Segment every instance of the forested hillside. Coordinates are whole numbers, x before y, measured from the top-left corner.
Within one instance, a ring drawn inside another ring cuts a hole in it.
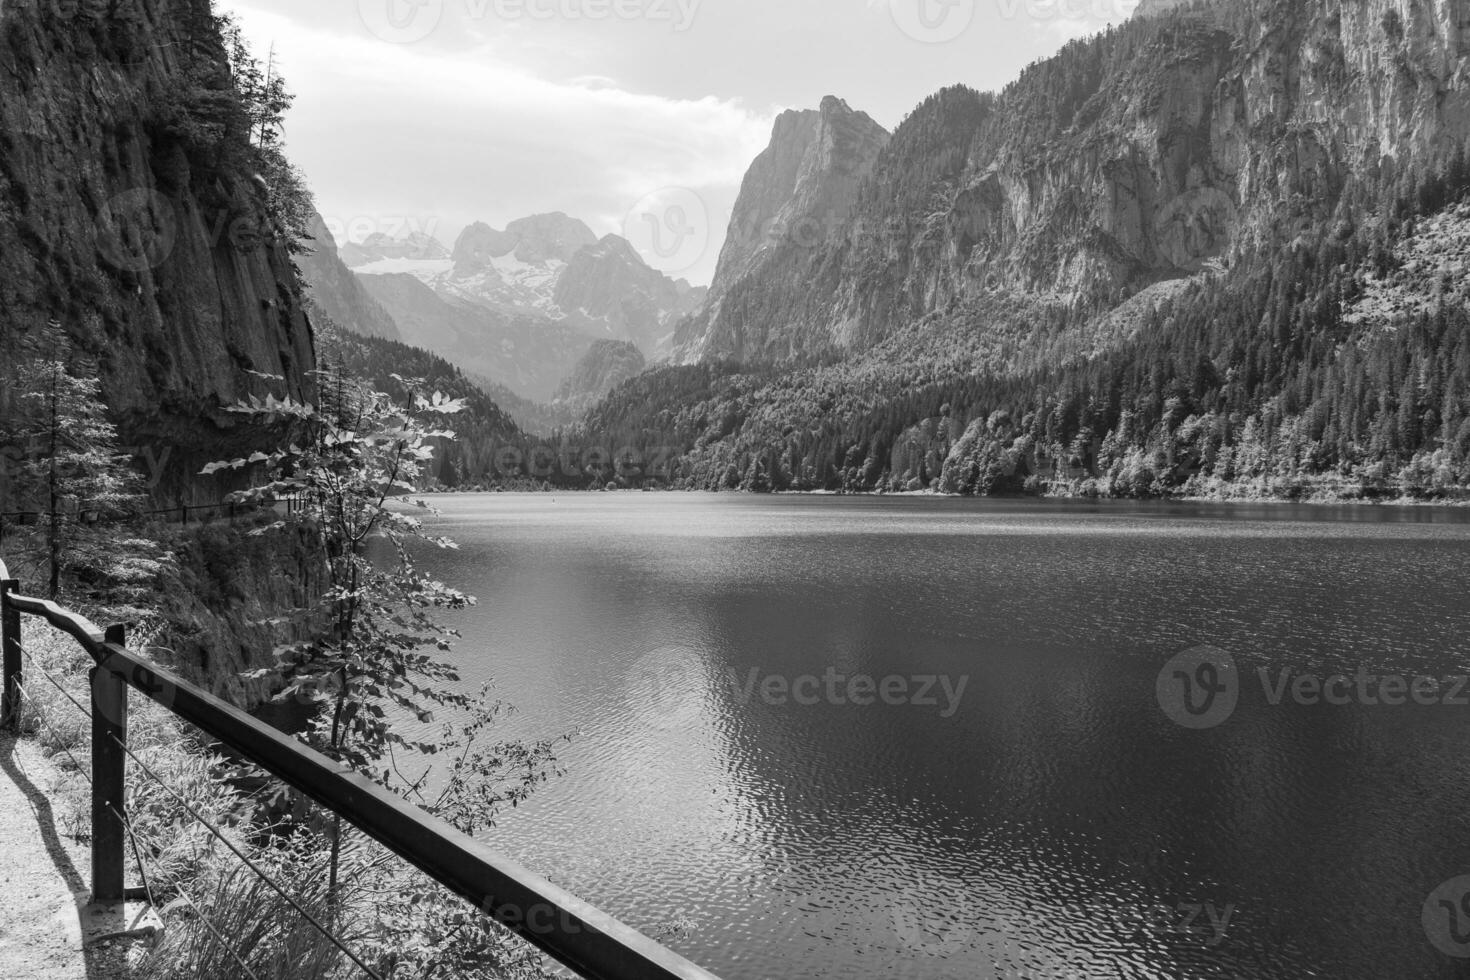
[[[1470,276],[1457,254],[1470,175],[1463,144],[1470,133],[1469,11],[1454,2],[1273,5],[1245,0],[1165,13],[1068,46],[995,96],[952,88],[921,104],[880,152],[850,211],[827,238],[733,284],[694,345],[712,363],[654,371],[619,388],[587,417],[581,437],[610,444],[677,448],[682,482],[701,487],[1076,493],[1380,496],[1449,494],[1470,481],[1470,323],[1463,301]]]
[[[480,484],[490,482],[496,451],[507,446],[520,446],[527,438],[513,419],[475,382],[465,377],[461,370],[435,354],[388,339],[364,336],[339,328],[318,312],[323,368],[365,381],[373,388],[401,400],[406,396],[405,381],[423,382],[419,395],[441,394],[465,403],[464,411],[452,417],[450,427],[456,435],[454,440],[436,440],[436,452],[430,475],[436,484],[453,489],[469,483]]]

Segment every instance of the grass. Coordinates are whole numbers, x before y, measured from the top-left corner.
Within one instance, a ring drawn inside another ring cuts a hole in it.
[[[158,779],[130,760],[127,777],[127,814],[142,866],[129,855],[129,884],[147,884],[167,929],[135,974],[147,980],[336,980],[365,974],[299,912],[305,909],[385,978],[475,978],[479,980],[538,980],[553,975],[541,956],[474,909],[349,828],[343,834],[338,893],[328,895],[328,856],[333,826],[304,801],[282,793],[259,773],[247,783],[242,768],[213,751],[197,732],[159,706],[138,696],[130,697],[128,746]],[[90,840],[90,722],[66,696],[88,705],[89,656],[70,638],[29,619],[23,629],[26,701],[20,719],[22,731],[39,742],[66,776],[52,799],[62,830],[84,844]],[[255,874],[190,811],[190,807],[282,887],[284,896]],[[129,646],[145,653],[156,630],[135,630]],[[65,694],[40,675],[42,669],[57,680]]]

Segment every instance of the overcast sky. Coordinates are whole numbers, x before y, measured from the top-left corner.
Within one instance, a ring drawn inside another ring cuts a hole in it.
[[[450,246],[464,225],[479,219],[498,227],[528,214],[561,210],[583,219],[598,233],[625,233],[652,264],[700,284],[709,281],[742,175],[769,139],[773,117],[785,108],[813,108],[832,93],[891,129],[923,98],[950,83],[995,90],[1063,43],[1127,17],[1137,0],[220,0],[236,15],[263,61],[271,45],[297,99],[286,128],[290,156],[306,173],[328,225],[359,240],[371,231],[425,230]]]

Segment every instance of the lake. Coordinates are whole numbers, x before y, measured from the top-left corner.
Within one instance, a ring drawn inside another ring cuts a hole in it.
[[[433,524],[463,547],[429,559],[434,573],[479,597],[454,655],[469,685],[487,681],[518,710],[500,733],[529,739],[576,733],[559,755],[566,772],[485,836],[495,847],[730,980],[817,978],[1323,978],[1452,977],[1463,964],[1435,947],[1463,938],[1451,904],[1440,924],[1436,888],[1470,871],[1470,713],[1452,678],[1470,671],[1470,510],[982,501],[931,498],[771,497],[626,494],[443,496]],[[1169,684],[1218,681],[1180,653],[1204,645],[1231,657],[1234,711],[1207,719],[1169,703]],[[1394,698],[1393,679],[1440,678],[1439,697]]]

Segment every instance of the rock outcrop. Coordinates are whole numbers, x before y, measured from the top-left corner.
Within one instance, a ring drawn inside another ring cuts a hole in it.
[[[631,342],[650,355],[666,352],[676,320],[697,310],[708,291],[692,287],[687,281],[671,279],[647,265],[630,243],[618,235],[608,235],[596,244],[579,250],[558,278],[553,295],[556,306],[572,322],[593,333]]]
[[[161,497],[218,496],[192,479],[202,462],[235,453],[257,437],[225,409],[248,395],[267,392],[256,372],[282,376],[288,394],[311,398],[315,348],[288,250],[269,212],[262,182],[248,167],[243,133],[236,142],[215,114],[235,97],[227,61],[207,0],[133,0],[120,4],[26,2],[0,4],[0,351],[13,351],[19,338],[54,320],[61,322],[79,351],[96,358],[105,397],[115,414],[124,444],[163,462],[154,491]]]
[[[337,325],[361,335],[392,340],[402,339],[391,316],[366,291],[358,279],[340,258],[337,244],[319,215],[313,215],[309,230],[311,240],[301,243],[305,250],[296,258],[311,299]]]
[[[779,278],[795,266],[804,266],[813,252],[824,246],[847,225],[859,190],[889,138],[889,134],[866,114],[852,109],[843,100],[828,96],[817,110],[783,112],[776,120],[769,146],[753,163],[742,184],[712,285],[707,310],[681,326],[674,339],[674,359],[685,362],[708,356],[741,356],[746,352],[740,314],[725,317],[722,304],[729,292],[747,281],[758,281],[764,276]]]
[[[936,318],[963,323],[965,313],[999,292],[1104,312],[1153,283],[1193,276],[1254,244],[1279,241],[1329,221],[1353,182],[1386,182],[1448,152],[1470,134],[1470,8],[1461,0],[1307,0],[1285,4],[1262,0],[1223,0],[1174,15],[1161,4],[1107,34],[1070,45],[996,95],[951,88],[924,102],[881,147],[839,226],[800,247],[761,245],[764,239],[734,228],[708,308],[678,329],[678,359],[774,360],[868,349],[909,326]],[[807,144],[810,123],[786,118],[748,178],[744,222],[804,208],[795,149]]]

